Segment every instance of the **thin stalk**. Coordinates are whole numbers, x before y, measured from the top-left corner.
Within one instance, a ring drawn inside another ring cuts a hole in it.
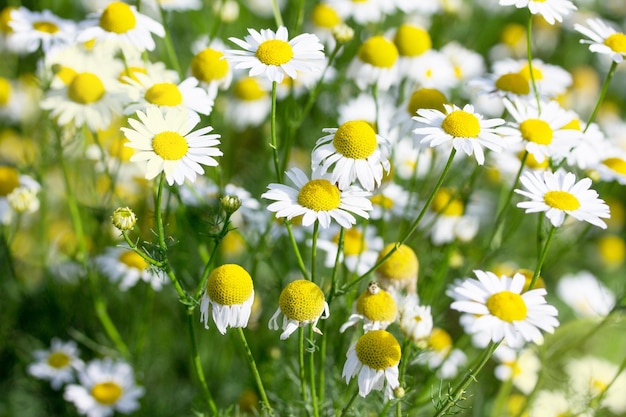
[[[315,368],[315,349],[311,349],[309,353],[309,376],[310,380],[311,400],[313,411],[314,417],[319,417],[318,400],[316,391]],[[313,326],[309,326],[309,338],[313,341],[314,334],[313,330]]]
[[[311,260],[311,281],[315,282],[316,274],[316,269],[317,247],[317,243],[319,232],[319,222],[317,219],[314,223],[314,227],[312,239]]]
[[[529,13],[529,16],[527,26],[527,34],[526,32],[527,40],[527,56],[529,71],[531,82],[532,88],[536,99],[538,112],[541,113],[541,103],[539,94],[536,83],[534,72],[532,66],[532,46],[531,39],[532,27],[532,23],[533,15]]]
[[[209,275],[210,269],[218,249],[222,241],[229,232],[230,220],[231,215],[227,212],[224,222],[220,231],[218,234],[213,236],[214,241],[214,245],[208,259],[205,264],[205,267],[202,274],[198,285],[193,295],[195,300],[198,300],[204,290]]]
[[[257,366],[246,338],[242,328],[238,326],[237,330],[245,350],[248,361],[252,372],[264,406],[267,411],[270,415],[274,415],[274,412],[270,404],[259,373]]]
[[[277,91],[277,82],[273,80],[272,84],[271,101],[271,108],[270,129],[271,141],[270,146],[272,150],[273,154],[273,159],[276,176],[278,183],[282,183],[282,172],[280,167],[278,150],[277,143],[276,123]]]
[[[538,263],[536,267],[528,289],[529,290],[533,289],[540,274],[547,255],[548,249],[558,227],[552,226],[549,233],[545,243],[540,253]]]
[[[340,417],[343,417],[347,415],[347,413],[352,405],[356,399],[359,393],[358,386],[357,389],[341,412]]]
[[[181,69],[176,53],[171,36],[170,31],[167,27],[166,20],[166,14],[163,8],[159,6],[159,10],[162,22],[165,29],[165,44],[166,52],[168,56],[169,63],[173,68],[179,75],[181,80],[185,77]]]
[[[294,235],[291,226],[290,222],[286,220],[285,223],[289,235],[290,241],[296,257],[297,262],[304,279],[310,280],[307,269],[304,264],[304,262]]]
[[[272,0],[272,5],[273,13],[276,25],[279,27],[284,25],[279,5],[277,0]]]
[[[205,378],[198,350],[193,317],[194,307],[187,307],[187,315],[188,333],[189,333],[192,351],[192,360],[196,374],[202,388],[203,394],[209,408],[212,416],[218,416],[218,410]]]
[[[603,102],[609,86],[611,80],[617,68],[618,64],[617,62],[613,61],[603,85],[600,95],[592,113],[583,131],[584,134],[593,122],[594,122],[596,117]]]
[[[298,344],[299,354],[298,358],[299,362],[299,369],[300,387],[302,399],[305,404],[308,403],[308,393],[306,385],[307,385],[305,374],[304,351],[304,328],[299,326],[298,333]]]

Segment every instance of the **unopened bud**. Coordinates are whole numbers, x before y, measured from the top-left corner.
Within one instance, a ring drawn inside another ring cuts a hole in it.
[[[226,213],[230,215],[237,211],[241,207],[242,203],[241,199],[239,197],[230,195],[226,195],[220,199],[220,203],[222,208]]]
[[[112,220],[113,225],[120,231],[128,231],[133,229],[137,221],[137,218],[134,212],[128,207],[121,208],[117,208],[113,213]]]
[[[394,389],[393,393],[395,398],[399,399],[400,398],[404,397],[405,393],[405,391],[402,387],[398,387]]]
[[[337,43],[341,44],[346,43],[352,40],[354,36],[354,31],[351,27],[344,23],[338,23],[332,30],[332,34]]]

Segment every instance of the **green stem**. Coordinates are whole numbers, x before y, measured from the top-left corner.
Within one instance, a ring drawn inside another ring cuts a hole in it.
[[[224,222],[220,231],[218,234],[213,236],[215,242],[210,255],[206,263],[198,285],[193,295],[195,300],[198,300],[205,288],[214,258],[222,241],[229,232],[230,220],[231,215],[227,213]]]
[[[538,112],[541,113],[541,102],[539,94],[536,83],[534,72],[532,66],[532,46],[531,41],[532,27],[532,23],[533,15],[529,13],[526,37],[527,35],[527,56],[529,71],[531,82],[532,88],[536,99]]]
[[[305,376],[304,350],[304,328],[299,326],[298,333],[298,344],[299,354],[298,358],[299,362],[299,369],[300,387],[302,399],[305,404],[308,403],[308,394],[306,384],[307,384]]]
[[[165,31],[165,46],[168,57],[170,64],[174,70],[178,73],[181,80],[184,78],[184,74],[181,69],[176,53],[171,36],[170,31],[167,27],[166,20],[166,14],[162,7],[159,6],[159,10]]]
[[[278,183],[282,183],[283,174],[280,167],[278,149],[277,143],[276,122],[276,109],[277,105],[276,101],[277,97],[277,82],[273,80],[272,84],[271,101],[271,110],[270,127],[271,141],[270,146],[272,150],[273,154],[273,159],[276,176]]]
[[[309,353],[309,373],[311,396],[311,400],[313,411],[314,417],[319,417],[318,401],[317,396],[316,390],[315,369],[315,349],[311,349]],[[309,326],[309,339],[313,341],[314,334],[313,330],[313,326]]]
[[[257,366],[246,338],[242,328],[238,326],[237,330],[243,345],[246,352],[246,355],[258,389],[261,396],[262,401],[265,408],[270,415],[274,415],[274,412],[270,404],[259,373]]]
[[[284,25],[280,9],[277,0],[272,0],[272,6],[275,22],[278,27],[283,26],[285,26]]]
[[[192,360],[195,372],[202,388],[203,394],[209,408],[212,416],[218,416],[218,410],[208,386],[203,370],[198,350],[196,334],[195,335],[194,319],[193,315],[194,309],[193,307],[187,307],[187,315],[188,333],[189,333],[192,351]]]
[[[157,261],[151,257],[138,247],[136,243],[131,241],[129,235],[124,231],[122,231],[122,236],[131,249],[137,254],[144,260],[148,263],[154,266],[162,268],[164,266],[163,262]]]
[[[595,120],[606,95],[611,80],[617,68],[618,64],[617,62],[613,61],[603,85],[600,95],[592,113],[583,131],[583,133],[587,131],[590,126]]]
[[[333,268],[331,276],[331,287],[328,298],[328,304],[330,304],[335,295],[335,292],[337,288],[337,278],[340,262],[341,254],[343,253],[343,249],[345,240],[345,229],[341,226],[337,247],[337,251]]]
[[[358,386],[357,389],[341,412],[340,417],[342,417],[346,416],[349,410],[356,399],[359,393]]]
[[[306,268],[296,240],[292,230],[290,222],[287,220],[285,220],[285,225],[287,228],[291,244],[295,254],[297,262],[304,279],[310,280],[307,269]]]
[[[546,241],[539,256],[539,259],[528,289],[529,290],[533,289],[540,274],[547,255],[548,249],[558,227],[552,226],[549,233]]]
[[[316,269],[317,247],[317,241],[319,233],[319,222],[317,219],[314,223],[314,227],[312,239],[311,260],[311,281],[315,282],[316,274]]]

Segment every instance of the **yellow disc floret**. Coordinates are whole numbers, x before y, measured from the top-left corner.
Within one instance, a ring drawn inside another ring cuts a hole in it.
[[[379,266],[376,272],[381,278],[403,281],[403,280],[417,279],[419,265],[417,256],[411,248],[403,244],[402,244]],[[391,243],[384,247],[379,254],[378,259],[379,260],[383,258],[396,247],[397,244]]]
[[[622,33],[613,33],[607,37],[604,41],[604,45],[608,46],[612,51],[622,54],[626,54],[626,34]]]
[[[234,88],[234,93],[237,98],[243,101],[255,101],[260,99],[267,95],[266,91],[263,90],[259,81],[252,77],[244,77],[235,83]]]
[[[92,73],[86,72],[75,75],[68,86],[68,97],[73,101],[80,104],[87,104],[94,103],[100,100],[105,93],[104,85],[98,76]]]
[[[395,320],[397,313],[397,306],[395,301],[389,292],[379,289],[377,291],[373,291],[369,288],[360,295],[356,302],[356,309],[357,313],[362,315],[368,319],[375,322],[392,322]]]
[[[373,330],[366,333],[358,339],[355,348],[356,355],[359,361],[363,364],[374,370],[384,370],[388,368],[396,366],[399,362],[401,358],[401,348],[398,342],[392,334],[384,330]]]
[[[371,155],[376,150],[377,144],[376,133],[369,123],[359,120],[354,120],[343,123],[336,131],[333,140],[333,144],[337,151],[347,158],[356,159],[365,159]]]
[[[55,23],[46,21],[38,21],[33,23],[33,28],[38,31],[46,33],[51,34],[57,33],[59,30],[59,28]]]
[[[490,296],[487,300],[486,305],[490,313],[494,316],[509,323],[525,319],[527,315],[527,307],[521,295],[519,294],[508,291],[501,291]]]
[[[616,157],[612,157],[610,158],[604,159],[601,163],[613,171],[617,173],[622,175],[626,175],[626,162],[624,159]]]
[[[52,353],[48,356],[47,361],[48,365],[56,369],[60,369],[64,368],[70,364],[70,358],[65,352],[57,351]]]
[[[293,58],[294,54],[292,47],[288,42],[277,39],[273,39],[271,40],[267,40],[259,45],[255,55],[261,63],[268,65],[279,66],[288,63]]]
[[[152,141],[152,145],[154,152],[164,160],[179,160],[188,153],[188,144],[186,140],[183,136],[176,132],[165,131],[155,135]]]
[[[209,83],[215,81],[223,79],[228,73],[229,65],[227,60],[223,59],[224,55],[222,52],[210,48],[206,48],[194,56],[191,63],[191,72],[194,77],[203,82]]]
[[[553,136],[553,131],[550,125],[542,119],[529,119],[521,122],[519,128],[523,138],[528,141],[543,145],[548,145],[552,142]]]
[[[162,106],[175,106],[179,105],[183,102],[183,98],[181,92],[175,84],[167,82],[155,84],[148,89],[145,94],[144,97],[149,103]]]
[[[3,77],[0,77],[0,106],[5,106],[9,101],[12,95],[12,88],[11,84],[9,80]]]
[[[279,305],[280,309],[287,319],[299,322],[306,322],[313,321],[320,317],[324,310],[325,304],[325,299],[322,290],[313,282],[306,280],[297,280],[288,284],[282,291],[279,298]]]
[[[148,266],[147,262],[138,254],[132,250],[128,250],[121,253],[118,258],[120,262],[131,268],[137,269],[141,271],[145,270]]]
[[[12,21],[11,16],[11,12],[19,8],[12,6],[4,7],[0,13],[0,32],[6,34],[14,32],[11,26],[10,23]]]
[[[323,3],[318,3],[314,8],[311,15],[311,19],[316,26],[324,28],[331,29],[341,23],[341,19],[337,13],[332,7],[327,4]]]
[[[408,24],[403,24],[398,28],[394,37],[394,43],[398,50],[400,56],[411,57],[416,57],[431,49],[432,45],[431,37],[427,31],[421,28]]]
[[[454,138],[477,138],[480,132],[480,124],[478,119],[474,114],[461,110],[455,110],[446,116],[442,123],[442,130]]]
[[[364,234],[355,228],[351,228],[344,231],[343,253],[347,256],[357,256],[363,253],[367,248],[367,244],[364,238]],[[334,243],[339,243],[339,233],[333,239]]]
[[[16,188],[20,185],[19,176],[18,171],[11,167],[7,166],[0,166],[0,197],[5,197],[8,195]]]
[[[430,88],[421,88],[415,91],[414,91],[410,98],[407,106],[407,110],[410,115],[415,115],[419,109],[431,109],[438,110],[442,112],[445,112],[444,104],[448,103],[448,100],[442,92],[436,89]]]
[[[526,95],[530,93],[530,84],[526,78],[522,74],[518,73],[509,73],[501,76],[496,80],[495,85],[497,89],[505,92],[512,93],[518,95]]]
[[[621,264],[626,257],[626,242],[621,237],[613,235],[607,235],[599,238],[597,243],[601,259],[609,266],[617,266]]]
[[[218,304],[228,306],[237,305],[241,305],[251,297],[253,293],[253,285],[252,278],[246,270],[237,264],[226,264],[220,266],[213,270],[208,279],[206,286],[206,291],[210,300]]]
[[[364,42],[360,47],[358,51],[358,57],[363,62],[379,68],[390,68],[394,66],[398,58],[399,53],[397,47],[391,42],[382,36],[373,36]]]
[[[438,352],[447,352],[452,346],[452,339],[449,333],[443,329],[435,327],[432,330],[428,340],[428,345],[433,349]]]
[[[109,32],[120,34],[125,33],[135,28],[136,24],[136,17],[131,8],[128,4],[121,2],[113,2],[108,5],[101,15],[99,22],[100,27]]]
[[[544,202],[549,206],[561,210],[568,211],[572,211],[576,210],[580,207],[580,203],[578,199],[572,194],[568,192],[564,191],[557,190],[555,191],[548,191],[544,196]]]
[[[338,188],[327,180],[323,179],[316,179],[308,182],[300,189],[297,200],[300,205],[304,207],[317,212],[322,211],[330,211],[338,208],[341,202],[341,196]]]
[[[101,404],[108,405],[112,405],[116,403],[123,393],[123,389],[117,383],[110,381],[106,382],[98,383],[93,386],[91,390],[91,394],[96,401]]]
[[[452,216],[457,217],[462,215],[464,211],[464,205],[462,201],[454,196],[454,192],[452,190],[445,188],[441,188],[436,194],[433,200],[431,207],[432,211],[448,216]]]

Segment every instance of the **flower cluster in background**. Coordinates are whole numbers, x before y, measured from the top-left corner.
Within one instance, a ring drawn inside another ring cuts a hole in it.
[[[0,330],[0,362],[8,377],[0,383],[0,415],[117,415],[402,416],[486,415],[509,417],[618,416],[626,414],[625,259],[626,105],[626,12],[611,2],[563,0],[395,0],[237,1],[236,0],[14,1],[0,11],[0,260],[3,320]]]

